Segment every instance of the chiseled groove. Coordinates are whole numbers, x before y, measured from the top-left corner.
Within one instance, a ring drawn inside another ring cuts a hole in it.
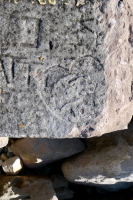
[[[8,75],[7,77],[6,71],[4,66],[4,62],[1,58],[1,64],[2,68],[5,78],[5,79],[7,83],[8,84],[9,84]]]
[[[15,68],[14,70],[15,66],[15,62],[13,60],[12,65],[12,69],[11,67],[12,75],[12,79],[14,79],[15,75],[15,70],[14,72]]]

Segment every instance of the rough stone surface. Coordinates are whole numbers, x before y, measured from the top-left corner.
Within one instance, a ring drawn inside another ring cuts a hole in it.
[[[132,17],[133,5],[132,0],[76,0],[67,1],[23,0],[1,0],[0,3],[0,93],[0,131],[1,136],[24,137],[44,137],[53,138],[76,137],[90,137],[125,128],[130,120],[133,113],[133,83],[132,66],[133,56],[132,52],[133,44],[133,28]]]
[[[2,163],[2,168],[7,175],[16,175],[22,170],[23,166],[23,164],[21,160],[18,156],[14,156],[14,157],[8,159]]]
[[[57,139],[49,139],[39,138],[41,139],[35,138],[27,138],[23,139],[19,139],[14,143],[11,146],[11,148],[14,154],[20,157],[25,165],[32,168],[36,167],[40,167],[53,162],[75,154],[85,150],[85,147],[83,143],[78,139],[61,139],[63,140]]]
[[[37,200],[58,200],[52,187],[52,184],[50,180],[43,177],[22,176],[14,176],[16,177],[10,176],[1,176],[0,179],[0,200],[6,200],[17,199]]]
[[[112,133],[104,135],[98,138],[92,138],[88,140],[87,145],[87,150],[78,156],[71,158],[64,162],[62,166],[62,170],[67,180],[77,183],[81,184],[101,187],[102,189],[112,191],[116,191],[120,189],[123,189],[132,185],[133,177],[133,131],[123,130],[125,131],[119,131]]]

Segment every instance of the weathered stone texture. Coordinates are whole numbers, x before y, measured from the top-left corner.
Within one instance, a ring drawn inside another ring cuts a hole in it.
[[[1,100],[0,107],[0,134],[3,136],[18,137],[22,136],[60,138],[67,137],[89,137],[124,128],[130,120],[132,115],[132,94],[131,87],[133,78],[132,77],[132,18],[131,16],[133,8],[131,1],[127,0],[120,1],[116,0],[83,0],[77,1],[73,0],[69,1],[32,1],[24,0],[12,1],[0,0],[0,30],[1,34],[0,39],[0,96]]]
[[[86,143],[87,149],[81,154],[65,161],[62,166],[62,170],[67,180],[80,184],[100,187],[104,189],[104,190],[115,191],[126,188],[133,185],[132,181],[133,179],[133,136],[132,131],[126,130],[122,130],[124,131],[119,131],[112,133],[107,134],[97,138],[86,139]]]
[[[50,180],[46,178],[42,177],[24,176],[1,176],[0,179],[0,200],[6,200],[17,199],[21,200],[23,199],[36,200],[58,200],[54,191],[52,187],[52,184]]]

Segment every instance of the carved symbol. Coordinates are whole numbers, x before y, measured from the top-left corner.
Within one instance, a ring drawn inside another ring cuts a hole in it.
[[[35,47],[36,45],[38,35],[36,34],[38,34],[37,31],[38,27],[37,24],[37,20],[33,19],[24,19],[20,20],[20,38],[19,43],[20,41],[21,45],[32,47],[32,46]]]
[[[17,85],[18,88],[23,88],[29,86],[30,82],[30,73],[29,75],[30,66],[29,64],[19,63],[15,62],[12,58],[8,57],[4,57],[4,59],[2,56],[1,60],[1,64],[3,72],[6,82],[9,87],[13,87],[13,85]]]
[[[101,75],[98,69],[94,69],[96,66],[100,67],[100,63],[93,58],[86,56],[88,57],[84,57],[80,58],[73,63],[70,68],[71,68],[70,71],[64,68],[58,67],[60,66],[55,66],[45,71],[41,85],[42,86],[41,91],[42,97],[44,101],[49,107],[50,105],[50,109],[56,111],[60,117],[67,120],[72,122],[76,122],[81,118],[86,118],[90,116],[94,111],[100,103],[96,98],[94,94],[96,90],[96,86],[98,81],[100,85],[102,81],[100,76]],[[97,78],[93,78],[94,74],[94,70],[95,70],[95,75],[97,72]],[[81,71],[81,67],[82,65],[82,69]]]
[[[1,59],[1,65],[5,79],[7,84],[11,83],[13,79],[14,74],[13,76],[14,71],[13,68],[14,68],[14,64],[11,58],[9,57],[5,57]]]

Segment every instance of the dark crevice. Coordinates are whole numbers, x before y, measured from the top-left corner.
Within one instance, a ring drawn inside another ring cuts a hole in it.
[[[70,112],[74,117],[76,116],[72,108],[71,107]]]
[[[9,199],[12,200],[20,200],[20,197],[23,199],[28,199],[26,200],[31,199],[30,196],[26,195],[22,196],[24,195],[22,195],[18,197],[12,198]]]
[[[28,75],[29,73],[28,78],[28,87],[30,84],[31,79],[30,74],[31,70],[31,66],[29,66],[28,69]]]
[[[78,0],[75,0],[75,7],[77,4]]]
[[[133,36],[132,26],[130,24],[129,28],[129,32],[130,34],[128,40],[131,46],[132,48],[133,46],[133,41],[132,37],[133,39],[132,34]]]
[[[77,80],[77,77],[74,78],[69,81],[68,82],[69,85],[70,83]]]
[[[48,87],[49,83],[48,85],[48,80],[49,78],[48,75],[45,81],[45,87]]]
[[[83,138],[87,138],[88,132],[87,130],[83,130],[85,131],[81,131],[81,134]]]
[[[133,98],[133,80],[131,83],[131,92]]]
[[[13,60],[12,67],[12,76],[13,80],[15,76],[15,71],[14,70],[15,64]]]
[[[128,129],[131,130],[133,130],[133,115],[128,125]]]
[[[118,7],[120,8],[123,2],[123,0],[119,0],[118,3]]]
[[[129,99],[131,102],[133,99],[133,80],[131,83],[131,95]]]
[[[51,51],[53,49],[53,45],[52,41],[49,41],[49,47]]]
[[[94,130],[94,128],[90,126],[89,128],[89,132],[95,131]]]
[[[84,108],[82,108],[81,113],[84,114]]]
[[[37,44],[36,48],[39,48],[41,45],[41,37],[42,27],[43,29],[42,24],[42,20],[40,18],[38,25],[38,33]]]

